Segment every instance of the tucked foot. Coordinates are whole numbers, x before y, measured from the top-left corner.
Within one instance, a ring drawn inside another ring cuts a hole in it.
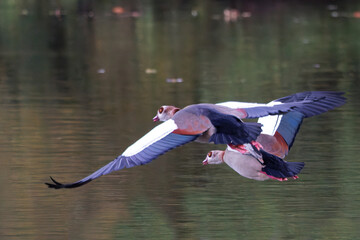
[[[300,178],[296,175],[291,177],[294,179],[296,179]]]
[[[259,142],[253,141],[250,143],[259,151],[261,149],[263,149],[263,147]]]
[[[268,176],[270,178],[274,180],[282,181],[286,181],[289,179],[287,178],[279,178],[269,175],[262,171],[259,173],[261,173]]]

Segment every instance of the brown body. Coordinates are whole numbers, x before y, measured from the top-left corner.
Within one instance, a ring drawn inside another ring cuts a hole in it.
[[[209,152],[206,158],[203,162],[204,165],[211,164],[220,164],[225,162],[226,164],[243,177],[255,180],[262,181],[270,179],[271,178],[262,172],[262,168],[265,167],[260,163],[264,160],[255,158],[252,154],[244,154],[239,152],[235,150],[231,150],[229,147],[224,151],[216,150]]]
[[[268,180],[269,178],[268,176],[260,172],[263,167],[257,159],[251,155],[247,154],[242,154],[238,152],[235,152],[231,150],[226,150],[223,157],[223,161],[234,170],[244,177],[260,181]]]
[[[228,107],[212,104],[198,104],[194,105],[190,105],[184,108],[177,114],[178,110],[173,114],[172,118],[175,122],[179,128],[173,133],[184,134],[200,134],[200,136],[194,141],[204,143],[209,143],[210,136],[212,136],[216,131],[215,127],[214,127],[207,116],[202,111],[202,109],[206,110],[206,108],[210,108],[224,114],[235,116],[240,119],[245,115],[240,111]]]

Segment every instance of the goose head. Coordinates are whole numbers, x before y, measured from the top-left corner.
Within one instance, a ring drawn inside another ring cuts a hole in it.
[[[164,105],[159,108],[156,115],[153,119],[154,122],[160,121],[164,121],[168,120],[172,118],[176,112],[180,110],[181,109],[174,106],[168,106]]]
[[[203,165],[214,164],[220,164],[224,162],[223,158],[224,154],[224,151],[217,150],[213,150],[208,153],[206,158],[203,162]]]

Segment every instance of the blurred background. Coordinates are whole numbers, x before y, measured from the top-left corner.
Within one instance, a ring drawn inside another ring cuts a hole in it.
[[[360,161],[357,156],[359,143],[360,61],[360,1],[286,1],[146,0],[142,1],[120,0],[0,0],[0,239],[237,239],[357,239],[360,234],[359,224],[360,220]],[[330,112],[305,120],[287,160],[307,163],[298,180],[258,182],[243,178],[227,166],[201,166],[207,151],[226,147],[191,143],[170,152],[147,165],[120,171],[100,178],[78,189],[52,190],[44,185],[50,175],[61,182],[72,182],[81,179],[109,162],[156,125],[152,119],[160,105],[174,105],[181,107],[194,103],[207,102],[214,103],[226,101],[265,102],[298,92],[311,90],[346,91],[347,104]]]

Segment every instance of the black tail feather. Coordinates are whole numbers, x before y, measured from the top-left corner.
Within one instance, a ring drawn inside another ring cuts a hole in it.
[[[262,150],[260,150],[260,151],[262,155],[265,166],[262,170],[263,171],[267,174],[275,177],[282,178],[291,177],[295,176],[299,174],[303,168],[305,164],[302,162],[287,162],[276,156],[268,153]]]

